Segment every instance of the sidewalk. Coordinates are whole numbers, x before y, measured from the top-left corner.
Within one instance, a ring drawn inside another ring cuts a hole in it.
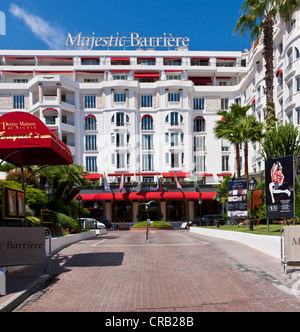
[[[152,242],[146,245],[144,233],[131,231],[123,232],[112,231],[100,236],[73,244],[52,257],[51,272],[56,275],[56,282],[51,289],[51,298],[46,291],[38,303],[30,302],[28,310],[67,310],[82,311],[82,303],[86,303],[85,310],[96,311],[190,311],[221,311],[238,310],[245,311],[250,304],[250,310],[257,311],[300,311],[300,270],[285,275],[279,260],[236,242],[191,233],[185,230],[178,231],[152,231]],[[0,311],[10,311],[36,291],[38,287],[55,276],[43,275],[44,266],[31,266],[20,272],[7,274],[7,295],[0,297]],[[82,274],[87,275],[83,285]],[[121,277],[125,283],[121,286],[120,281]],[[66,289],[73,284],[78,286]],[[160,280],[163,284],[159,288]]]

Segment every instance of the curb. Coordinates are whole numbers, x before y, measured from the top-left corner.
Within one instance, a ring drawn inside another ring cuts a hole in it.
[[[56,276],[54,275],[50,275],[46,274],[48,275],[43,275],[41,276],[26,287],[24,290],[17,293],[10,297],[7,301],[0,305],[0,312],[10,312],[31,295],[42,285]]]

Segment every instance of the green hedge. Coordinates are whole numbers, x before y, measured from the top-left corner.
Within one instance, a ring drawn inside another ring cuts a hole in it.
[[[166,222],[160,221],[154,221],[150,223],[151,227],[155,227],[160,226],[170,227],[171,225],[171,224]],[[143,221],[138,223],[134,225],[132,226],[134,227],[147,227],[147,221]]]

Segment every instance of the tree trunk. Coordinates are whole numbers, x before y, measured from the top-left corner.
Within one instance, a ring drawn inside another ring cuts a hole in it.
[[[263,22],[264,40],[263,39],[264,47],[264,56],[266,72],[265,76],[266,88],[266,98],[267,102],[266,109],[266,130],[267,132],[274,129],[276,122],[275,108],[273,96],[274,86],[274,59],[273,42],[273,38],[274,22],[271,16],[267,16]]]
[[[240,144],[236,143],[236,156],[237,172],[237,177],[240,178],[241,176],[241,172],[240,157],[239,145]]]
[[[244,142],[244,148],[245,164],[245,177],[248,178],[248,142]]]

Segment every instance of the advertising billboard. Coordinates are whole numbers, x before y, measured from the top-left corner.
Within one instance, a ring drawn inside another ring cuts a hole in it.
[[[265,162],[266,207],[266,218],[294,218],[294,156],[286,156],[286,157],[268,158]]]
[[[247,179],[243,178],[241,179],[229,180],[228,183],[228,217],[232,219],[244,219],[248,217],[247,193],[247,187],[248,183]]]

